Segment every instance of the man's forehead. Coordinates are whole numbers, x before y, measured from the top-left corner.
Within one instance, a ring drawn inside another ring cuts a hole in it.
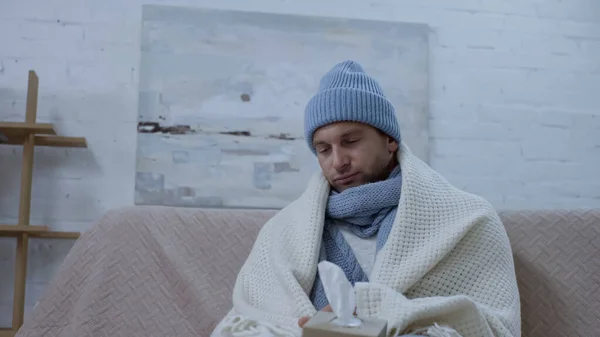
[[[362,123],[350,122],[340,122],[327,125],[317,130],[314,135],[313,140],[314,143],[317,143],[325,141],[329,141],[333,139],[340,138],[364,132],[370,128],[368,125]]]

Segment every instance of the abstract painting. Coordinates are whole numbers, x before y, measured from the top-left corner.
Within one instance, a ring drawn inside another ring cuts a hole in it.
[[[189,207],[258,208],[279,209],[298,197],[319,167],[303,136],[303,112],[306,103],[318,88],[320,78],[336,63],[350,59],[358,61],[368,73],[378,80],[388,98],[394,105],[400,122],[403,139],[417,156],[428,162],[428,26],[420,24],[263,13],[147,5],[143,9],[139,93],[139,108],[135,202],[139,205],[163,205]]]

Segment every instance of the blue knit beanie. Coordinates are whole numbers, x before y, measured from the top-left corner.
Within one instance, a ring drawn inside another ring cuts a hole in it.
[[[345,121],[361,122],[379,129],[400,143],[401,139],[399,124],[395,115],[395,110],[391,103],[386,99],[380,86],[373,78],[366,74],[359,63],[352,61],[345,61],[335,65],[321,80],[319,90],[309,101],[305,109],[305,138],[312,152],[316,153],[313,143],[313,134],[318,128],[331,123]]]

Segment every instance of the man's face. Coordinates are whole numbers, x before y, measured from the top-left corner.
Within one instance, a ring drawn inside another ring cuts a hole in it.
[[[352,122],[340,122],[327,125],[318,129],[313,135],[313,144],[316,150],[318,161],[324,175],[335,190],[341,192],[348,188],[386,179],[393,167],[395,153],[399,146],[392,138],[365,124]]]

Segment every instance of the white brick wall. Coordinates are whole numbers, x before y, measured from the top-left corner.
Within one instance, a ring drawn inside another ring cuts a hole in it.
[[[431,59],[431,116],[432,166],[461,188],[483,195],[498,208],[599,207],[600,200],[600,0],[513,0],[495,1],[463,0],[347,1],[232,0],[227,2],[179,0],[167,4],[359,18],[424,22],[432,26]],[[27,71],[34,68],[40,77],[39,120],[55,123],[62,134],[87,136],[90,149],[37,149],[31,222],[49,224],[56,228],[83,230],[110,208],[132,204],[135,160],[138,67],[141,8],[143,1],[39,0],[3,0],[0,6],[0,120],[19,120],[23,118]],[[30,309],[70,247],[70,242],[42,240],[31,243],[27,304]],[[18,149],[0,147],[0,223],[16,221],[20,154]],[[9,325],[12,300],[12,274],[4,273],[0,279],[0,327]],[[0,270],[12,270],[15,244],[10,240],[0,240]]]

